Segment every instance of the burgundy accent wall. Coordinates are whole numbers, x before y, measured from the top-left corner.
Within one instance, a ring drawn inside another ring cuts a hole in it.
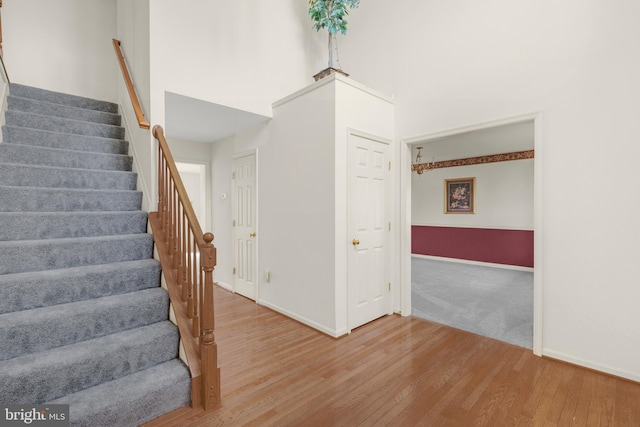
[[[527,230],[516,230],[423,226],[412,226],[412,254],[418,254],[493,263],[527,267],[534,267],[533,244],[533,231]]]

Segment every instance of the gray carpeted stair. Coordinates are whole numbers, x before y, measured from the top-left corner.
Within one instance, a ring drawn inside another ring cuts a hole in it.
[[[29,354],[11,359],[0,367],[0,388],[13,395],[21,394],[29,401],[48,401],[142,370],[146,368],[175,358],[173,344],[177,338],[177,330],[168,320],[151,324],[56,348],[48,352],[45,358],[38,354]],[[95,354],[95,347],[102,349],[99,355]]]
[[[93,237],[62,238],[58,239],[6,241],[0,243],[0,274],[8,274],[68,268],[144,259],[152,257],[152,251],[153,239],[149,234],[134,234],[132,235],[120,235]]]
[[[10,142],[20,144],[59,149],[72,150],[86,152],[112,154],[126,154],[128,151],[128,142],[121,139],[104,138],[94,136],[74,134],[68,134],[58,131],[51,131],[39,129],[16,126],[11,126],[5,124],[2,131],[5,142]]]
[[[11,83],[0,146],[0,404],[66,403],[70,405],[71,426],[135,426],[189,403],[191,390],[190,373],[178,357],[179,336],[175,325],[168,320],[168,295],[160,286],[160,265],[152,257],[154,240],[146,232],[147,214],[140,210],[142,194],[136,190],[137,177],[134,173],[116,104]]]
[[[25,240],[48,239],[75,237],[85,237],[143,233],[146,231],[147,219],[146,213],[142,211],[95,211],[93,212],[0,212],[0,241],[15,240]]]
[[[0,314],[16,311],[25,310],[121,294],[157,287],[160,279],[160,268],[157,262],[152,259],[139,260],[72,268],[0,275],[0,286],[3,297],[0,301]]]
[[[132,167],[132,160],[128,155],[97,152],[75,151],[73,149],[55,148],[50,148],[34,145],[14,144],[0,144],[0,155],[4,161],[10,163],[36,165],[47,166],[73,168],[81,168],[90,163],[94,170],[108,170],[129,171]],[[112,151],[119,151],[119,145]],[[48,135],[45,131],[44,135]]]
[[[104,190],[90,189],[6,186],[0,185],[0,212],[22,212],[73,211],[122,211],[137,210],[141,207],[142,194],[136,191],[124,190]]]
[[[33,99],[14,96],[8,96],[8,108],[17,111],[27,112],[42,115],[48,115],[58,117],[97,123],[107,124],[121,126],[121,119],[118,114],[64,105]]]
[[[14,163],[5,163],[0,171],[0,181],[9,186],[48,187],[105,189],[136,190],[136,174],[132,172],[102,170],[80,169],[35,165],[30,165]]]
[[[44,130],[99,137],[117,139],[121,139],[125,136],[123,127],[106,124],[89,122],[78,120],[38,114],[15,110],[8,110],[5,114],[6,124],[10,126],[26,127]]]

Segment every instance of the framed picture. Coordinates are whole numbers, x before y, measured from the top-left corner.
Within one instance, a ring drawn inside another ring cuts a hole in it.
[[[444,185],[445,187],[445,214],[455,214],[460,213],[473,214],[475,211],[475,177],[470,178],[445,179]]]

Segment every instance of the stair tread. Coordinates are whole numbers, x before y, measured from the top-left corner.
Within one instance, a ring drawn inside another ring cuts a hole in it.
[[[114,269],[122,271],[132,266],[141,265],[157,265],[159,262],[152,258],[145,258],[147,259],[134,260],[94,265],[45,270],[30,272],[24,272],[5,274],[0,274],[0,290],[5,284],[15,280],[19,281],[32,278],[34,280],[42,281],[52,277],[61,277],[72,276],[86,272],[92,272],[109,271]]]
[[[8,108],[20,111],[66,118],[81,117],[83,121],[108,124],[120,126],[121,123],[119,114],[87,108],[61,104],[42,100],[12,95],[7,96]]]
[[[0,360],[9,360],[17,357],[103,336],[161,321],[167,319],[168,307],[168,295],[163,288],[151,288],[125,294],[113,295],[87,300],[2,314],[0,316],[0,341],[4,344],[0,351]]]
[[[190,403],[190,377],[187,367],[178,359],[174,359],[144,370],[55,400],[48,403],[55,404],[70,404],[71,418],[76,426],[96,427],[127,426],[140,425],[161,415]]]
[[[101,153],[53,148],[39,146],[9,143],[2,143],[0,146],[0,160],[9,163],[58,167],[65,168],[70,170],[77,169],[103,170],[124,171],[132,171],[132,159],[129,155]]]
[[[35,216],[47,215],[65,217],[70,217],[83,216],[85,215],[90,216],[113,215],[124,215],[143,214],[147,213],[143,211],[140,210],[136,211],[64,211],[36,211],[28,212],[30,211],[20,212],[0,212],[0,217],[17,216],[23,215],[28,216],[32,215]]]
[[[6,186],[11,186],[49,188],[103,189],[135,190],[137,186],[137,173],[131,171],[73,168],[54,166],[4,162],[0,161],[0,178]]]
[[[50,130],[55,129],[63,133],[80,135],[106,137],[107,138],[120,138],[124,137],[124,128],[121,126],[90,122],[61,117],[52,116],[14,110],[7,110],[5,114],[5,120],[7,125],[11,125],[33,129],[41,129]]]
[[[60,192],[64,191],[75,192],[92,192],[115,193],[139,193],[139,190],[127,190],[95,189],[88,189],[66,188],[51,188],[47,187],[27,186],[4,185],[0,185],[0,189],[4,188],[9,189],[17,189],[26,191],[31,190],[41,190],[44,192]]]
[[[80,173],[84,172],[108,175],[115,175],[119,174],[124,175],[136,175],[136,173],[131,171],[115,170],[107,170],[87,168],[70,168],[57,166],[45,165],[29,164],[10,162],[3,162],[0,157],[0,165],[10,166],[36,170],[65,171],[69,171],[69,173]]]
[[[86,266],[28,272],[13,273],[0,275],[0,314],[32,309],[101,297],[132,292],[139,290],[160,287],[160,267],[159,262],[152,258],[124,261]]]
[[[36,246],[41,245],[45,246],[54,245],[65,245],[83,243],[90,243],[102,241],[119,241],[135,239],[138,240],[149,240],[153,237],[147,233],[138,233],[136,234],[108,235],[73,237],[68,237],[52,239],[17,240],[5,241],[0,241],[0,250],[5,250],[11,247],[17,247]]]
[[[40,403],[94,386],[102,382],[114,380],[175,358],[178,352],[177,343],[177,327],[167,319],[155,323],[95,338],[45,350],[41,352],[28,354],[0,362],[0,395],[0,399],[18,403]]]
[[[42,100],[63,105],[85,106],[81,108],[94,109],[100,111],[104,111],[114,113],[118,113],[118,107],[116,103],[76,95],[68,94],[56,91],[15,83],[10,83],[9,87],[9,91],[11,95],[32,99]]]
[[[130,211],[94,211],[90,212],[76,211],[44,212],[0,212],[0,241],[35,240],[43,240],[61,238],[92,237],[113,235],[147,233],[147,213],[140,210]]]
[[[70,149],[72,146],[76,151],[80,151],[92,153],[98,153],[125,154],[128,148],[128,142],[121,138],[111,138],[92,135],[88,135],[72,134],[53,130],[24,127],[7,124],[2,126],[4,138],[3,143],[20,143],[24,145],[41,146],[49,148],[59,148]]]
[[[98,156],[108,158],[128,158],[132,157],[127,154],[108,153],[96,152],[77,150],[61,148],[28,145],[16,143],[13,143],[9,141],[3,141],[3,145],[4,144],[16,147],[22,147],[44,152],[45,153],[77,154],[87,155],[93,157]],[[115,141],[121,141],[120,139]]]
[[[38,271],[102,264],[148,258],[152,257],[153,239],[151,235],[144,233],[137,234],[85,237],[38,240],[16,240],[0,242],[0,274],[7,274],[31,271]]]
[[[135,190],[82,189],[74,188],[55,188],[24,186],[0,186],[0,198],[5,199],[0,205],[0,212],[13,212],[26,211],[33,212],[56,211],[128,211],[141,210],[142,192]]]

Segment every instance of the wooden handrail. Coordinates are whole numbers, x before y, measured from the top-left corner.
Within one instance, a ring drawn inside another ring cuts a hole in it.
[[[10,82],[6,68],[3,57],[3,40],[2,25],[1,12],[2,4],[2,0],[0,0],[0,60],[5,77],[6,75],[7,83],[11,83]]]
[[[121,49],[121,42],[116,39],[112,39],[113,44],[116,54],[124,79],[133,107],[140,128],[149,130],[150,124],[146,119],[142,110],[142,108],[134,88],[132,80]]]
[[[2,42],[3,44],[2,29],[1,16],[2,0],[0,0],[0,58],[4,57],[3,56],[3,47]]]
[[[0,0],[0,57],[1,59],[4,55],[4,53],[2,50],[2,0]]]
[[[149,219],[165,279],[176,318],[192,380],[192,406],[203,406],[205,410],[215,407],[220,400],[220,371],[217,365],[217,345],[215,341],[214,326],[213,270],[216,264],[216,248],[212,245],[213,233],[203,233],[196,216],[166,141],[162,126],[156,125],[151,132],[158,141],[158,211],[149,213]]]

